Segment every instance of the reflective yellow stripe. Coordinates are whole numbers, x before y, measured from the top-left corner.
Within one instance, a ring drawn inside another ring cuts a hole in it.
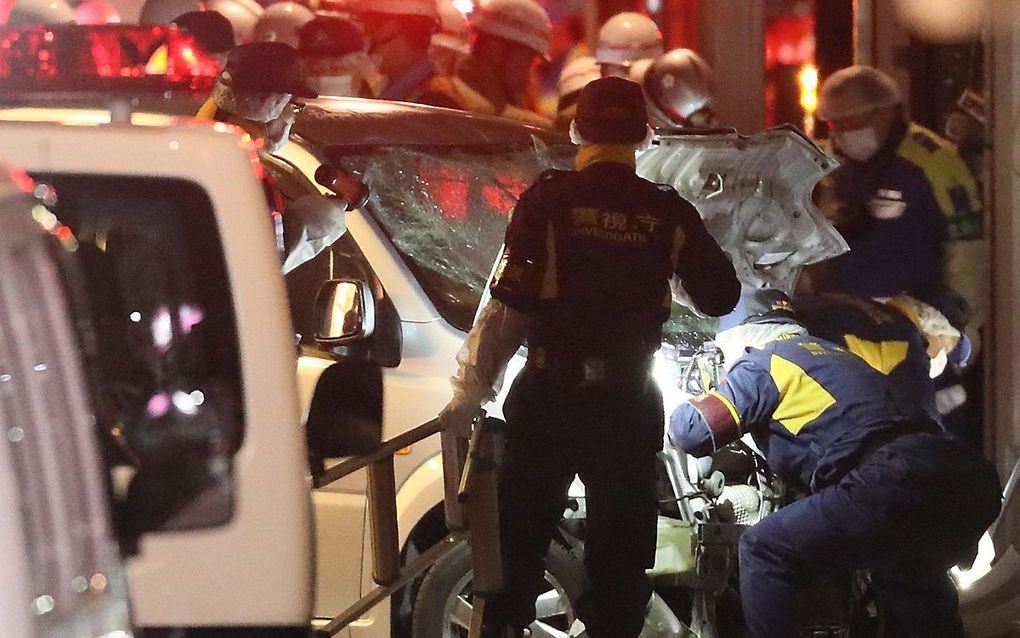
[[[740,417],[733,403],[725,396],[716,391],[709,391],[708,394],[717,398],[722,402],[730,413],[737,427],[739,428],[741,421]]]
[[[546,250],[544,268],[540,295],[540,299],[552,299],[558,297],[558,280],[556,246],[554,228],[551,221],[547,223],[545,243]]]
[[[955,145],[934,133],[915,124],[911,124],[907,134],[897,151],[900,156],[921,168],[930,183],[939,207],[945,216],[950,217],[955,215],[956,211],[950,196],[950,189],[957,185],[964,190],[971,205],[973,213],[980,214],[982,207],[976,181],[959,155]],[[916,139],[914,135],[921,135],[929,139],[936,148],[932,151]]]
[[[853,335],[846,335],[845,340],[849,350],[863,359],[871,366],[885,375],[889,374],[901,363],[906,359],[909,345],[907,341],[885,341],[877,342],[864,340]]]
[[[833,396],[796,364],[773,354],[770,361],[770,374],[779,392],[779,403],[772,417],[794,435],[836,403]]]

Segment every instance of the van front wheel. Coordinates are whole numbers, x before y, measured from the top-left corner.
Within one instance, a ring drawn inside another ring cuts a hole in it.
[[[422,582],[414,608],[412,638],[465,638],[468,634],[473,610],[471,588],[472,575],[470,546],[464,541],[431,568]],[[576,617],[574,609],[578,597],[586,586],[582,560],[554,541],[546,557],[545,591],[536,600],[537,621],[530,627],[533,638],[565,638]]]

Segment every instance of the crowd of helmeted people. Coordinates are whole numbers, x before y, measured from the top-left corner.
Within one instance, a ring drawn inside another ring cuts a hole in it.
[[[421,103],[507,117],[534,125],[568,130],[579,90],[594,78],[615,75],[644,84],[653,124],[660,126],[714,125],[715,86],[710,66],[689,48],[664,52],[662,33],[652,19],[636,12],[624,12],[611,17],[602,26],[593,52],[579,31],[563,38],[544,7],[535,0],[485,0],[466,16],[449,0],[348,0],[332,3],[302,3],[286,0],[264,6],[253,0],[146,0],[137,22],[155,25],[170,24],[190,34],[206,52],[234,70],[243,61],[264,77],[258,89],[284,73],[291,75],[281,83],[289,87],[298,82],[320,95],[374,98]],[[39,0],[16,0],[10,22],[81,23],[120,22],[120,17],[107,0],[87,0],[73,5]],[[547,77],[559,72],[558,83]],[[238,48],[233,64],[227,59]]]

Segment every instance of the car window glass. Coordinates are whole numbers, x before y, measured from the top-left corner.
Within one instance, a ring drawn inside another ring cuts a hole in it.
[[[509,215],[521,192],[545,169],[569,167],[575,147],[547,149],[539,146],[527,149],[486,145],[470,148],[418,148],[390,146],[352,149],[331,149],[329,159],[343,169],[361,174],[372,192],[366,209],[378,222],[442,316],[454,326],[465,331],[469,329],[502,241]]]
[[[201,187],[185,180],[104,176],[36,174],[36,180],[54,187],[56,195],[52,218],[42,220],[62,239],[72,242],[81,268],[98,346],[96,350],[103,403],[113,414],[139,475],[167,464],[196,466],[186,474],[195,483],[182,487],[162,511],[173,512],[189,497],[222,482],[226,463],[208,464],[212,459],[229,459],[243,442],[243,404],[239,349],[231,290],[211,200]],[[167,490],[150,482],[155,497]],[[141,500],[156,505],[150,496]]]

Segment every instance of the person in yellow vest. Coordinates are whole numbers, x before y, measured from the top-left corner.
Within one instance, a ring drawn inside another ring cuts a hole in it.
[[[318,95],[305,83],[297,51],[289,45],[279,42],[257,42],[238,46],[231,51],[209,98],[196,114],[196,119],[222,121],[237,125],[249,133],[253,139],[261,141],[264,149],[271,152],[287,141],[295,114],[290,105],[294,97],[314,98]]]
[[[546,12],[535,0],[490,0],[484,2],[470,15],[469,20],[475,39],[470,54],[460,65],[453,76],[433,78],[428,91],[418,100],[423,103],[449,107],[483,114],[501,116],[544,127],[550,127],[552,122],[527,107],[527,94],[534,67],[547,52],[552,29]]]

